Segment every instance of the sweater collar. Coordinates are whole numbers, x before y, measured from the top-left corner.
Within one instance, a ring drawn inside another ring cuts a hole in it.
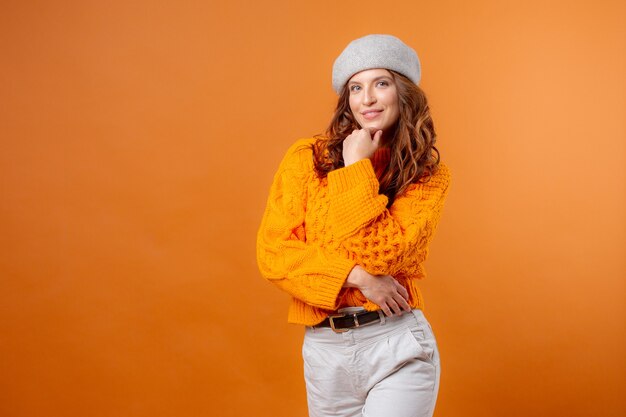
[[[375,152],[371,159],[374,169],[378,178],[380,178],[382,174],[389,163],[390,159],[391,152],[390,148],[382,147]]]

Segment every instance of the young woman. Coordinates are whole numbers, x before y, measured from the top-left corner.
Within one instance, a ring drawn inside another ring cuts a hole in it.
[[[297,141],[287,152],[275,175],[257,238],[257,259],[262,275],[292,296],[287,321],[306,326],[303,349],[309,416],[360,416],[377,417],[432,416],[439,388],[440,364],[436,341],[431,327],[423,313],[424,303],[417,282],[426,275],[422,265],[440,216],[450,181],[449,170],[440,160],[435,144],[436,135],[425,95],[418,85],[422,69],[415,51],[391,35],[369,35],[351,42],[336,60],[333,67],[333,87],[339,96],[337,108],[325,135]]]

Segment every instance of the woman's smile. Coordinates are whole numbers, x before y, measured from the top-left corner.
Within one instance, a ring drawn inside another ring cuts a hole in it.
[[[370,120],[374,119],[380,115],[381,114],[383,110],[368,110],[361,113],[365,119]]]

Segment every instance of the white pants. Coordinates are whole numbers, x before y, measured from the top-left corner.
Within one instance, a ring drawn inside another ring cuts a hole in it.
[[[431,327],[420,308],[408,313],[386,319],[384,323],[376,323],[337,334],[330,328],[306,328],[302,351],[309,412],[309,417],[324,417],[328,416],[351,417],[432,417],[439,389],[440,363],[436,341]]]

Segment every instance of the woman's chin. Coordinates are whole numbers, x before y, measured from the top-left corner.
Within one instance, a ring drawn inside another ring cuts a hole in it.
[[[361,129],[367,130],[371,135],[374,135],[377,131],[382,130],[377,124],[361,124]]]

